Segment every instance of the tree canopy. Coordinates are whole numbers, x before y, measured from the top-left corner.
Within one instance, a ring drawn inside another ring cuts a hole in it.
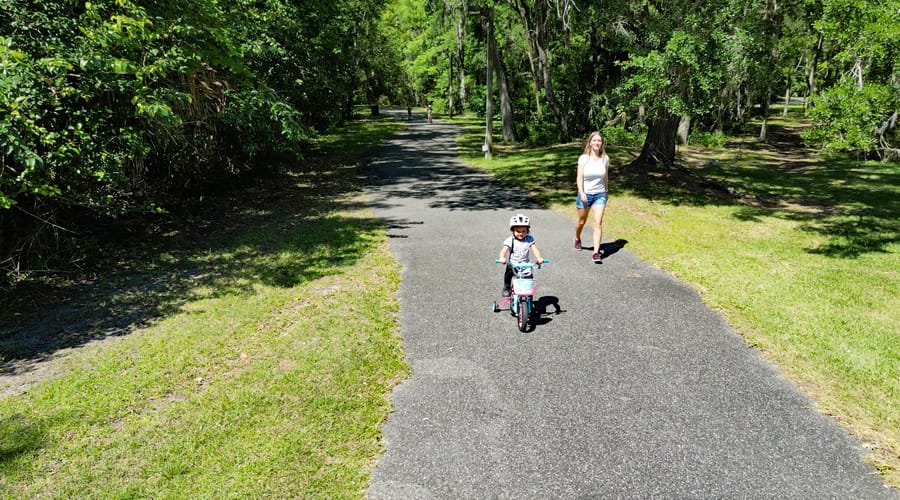
[[[691,131],[720,133],[743,128],[754,116],[765,115],[775,98],[801,98],[812,124],[804,138],[823,149],[896,161],[899,156],[897,124],[900,91],[900,0],[665,1],[639,0],[302,0],[93,1],[7,0],[0,7],[0,260],[7,271],[41,265],[41,248],[61,237],[74,213],[115,218],[131,212],[164,211],[172,195],[191,195],[238,177],[265,175],[282,162],[302,160],[318,135],[352,117],[354,104],[432,105],[438,113],[485,112],[485,99],[497,100],[503,140],[531,143],[564,142],[616,124],[646,137],[640,162],[673,162],[677,127],[688,123]]]

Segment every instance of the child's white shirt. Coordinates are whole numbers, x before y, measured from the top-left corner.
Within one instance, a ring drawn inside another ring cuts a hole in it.
[[[518,263],[525,263],[530,261],[530,247],[535,244],[535,239],[529,234],[522,240],[515,240],[515,237],[511,235],[504,241],[504,245],[510,248],[509,262]]]

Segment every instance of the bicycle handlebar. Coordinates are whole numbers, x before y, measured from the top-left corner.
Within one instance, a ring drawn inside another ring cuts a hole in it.
[[[538,268],[542,264],[550,263],[550,260],[545,258],[540,260],[533,264],[529,262],[525,263],[519,263],[511,264],[515,267],[521,267],[525,268],[530,267],[535,267],[536,264]],[[499,259],[495,259],[495,263],[499,264],[504,262]]]

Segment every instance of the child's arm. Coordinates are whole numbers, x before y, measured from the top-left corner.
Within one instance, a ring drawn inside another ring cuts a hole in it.
[[[543,258],[540,250],[537,246],[536,244],[532,244],[531,249],[534,253],[537,260],[537,262],[542,262]]]
[[[499,260],[501,264],[505,264],[507,255],[509,254],[510,248],[504,244],[501,248],[498,259]]]

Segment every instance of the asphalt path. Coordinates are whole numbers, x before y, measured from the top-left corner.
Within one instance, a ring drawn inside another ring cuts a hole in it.
[[[811,402],[700,301],[696,292],[660,270],[638,260],[614,234],[603,245],[607,255],[600,265],[591,262],[591,251],[572,250],[573,222],[564,215],[543,209],[526,196],[461,163],[455,156],[457,127],[414,115],[407,128],[378,150],[372,160],[368,196],[378,218],[386,221],[392,249],[401,264],[400,330],[413,374],[392,392],[394,410],[382,428],[387,450],[375,468],[367,493],[369,499],[490,498],[857,498],[861,499],[898,498],[864,461],[865,449],[830,419],[816,412]],[[491,312],[491,303],[499,299],[503,267],[493,262],[508,231],[507,219],[519,211],[532,217],[535,241],[551,263],[536,272],[540,319],[531,331],[520,333],[510,312]],[[606,217],[616,217],[614,185]]]

